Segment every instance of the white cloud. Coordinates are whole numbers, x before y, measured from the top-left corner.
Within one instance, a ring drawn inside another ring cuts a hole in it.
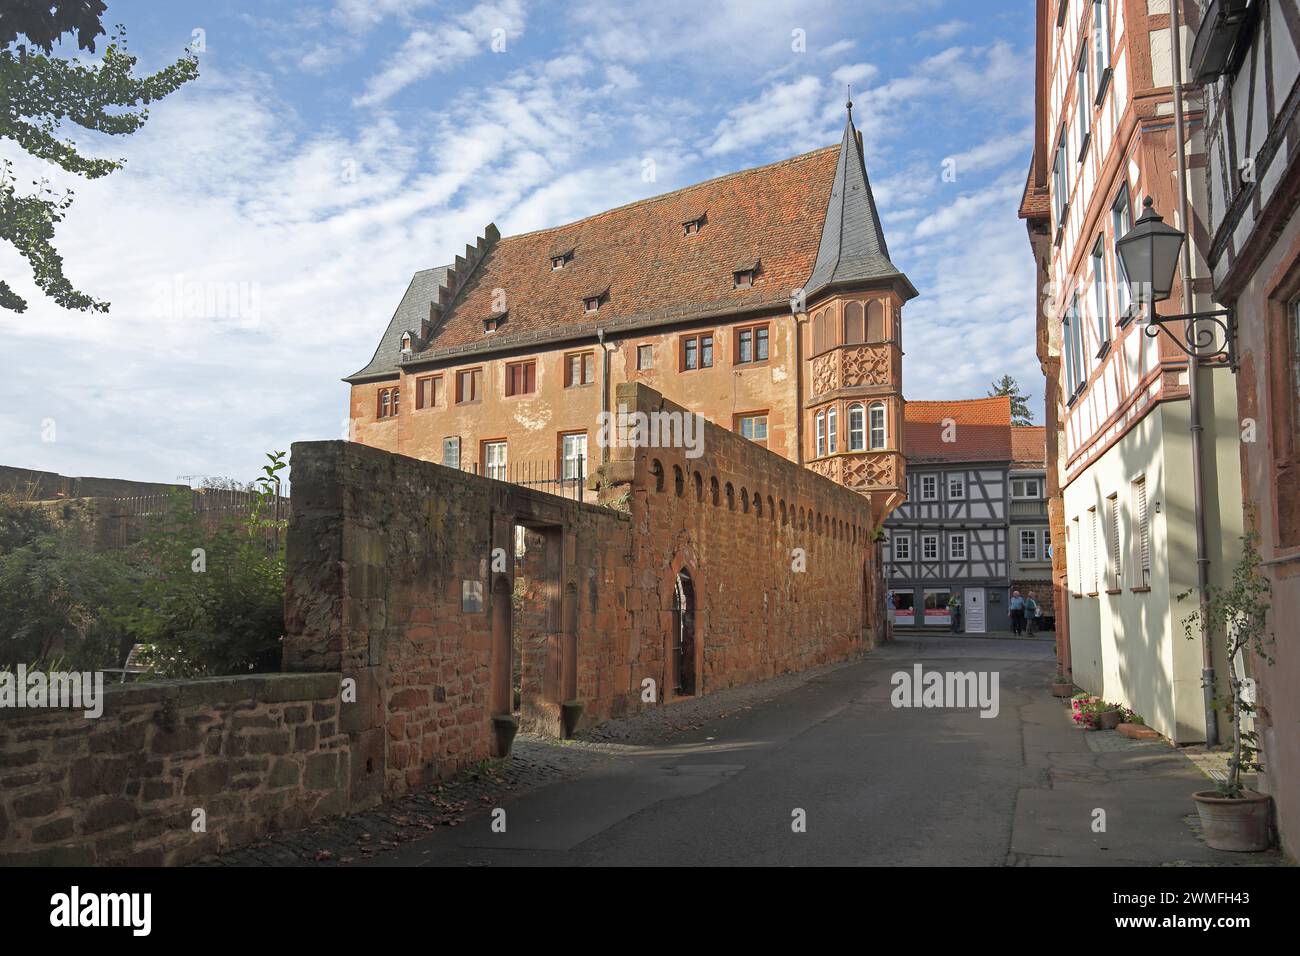
[[[433,25],[417,28],[409,34],[399,50],[389,58],[384,67],[366,82],[364,93],[354,99],[355,106],[373,106],[383,102],[410,85],[435,73],[450,70],[482,52],[488,52],[490,42],[504,38],[507,46],[523,32],[523,10],[518,0],[500,0],[477,5],[467,13]]]
[[[821,81],[810,75],[795,80],[770,86],[755,101],[733,109],[715,129],[712,142],[705,150],[706,155],[716,155],[749,147],[772,140],[793,145],[806,143],[809,135],[816,128],[820,101],[824,95],[824,87]]]
[[[921,42],[943,42],[949,40],[968,29],[970,25],[964,21],[954,19],[916,33],[916,39]]]

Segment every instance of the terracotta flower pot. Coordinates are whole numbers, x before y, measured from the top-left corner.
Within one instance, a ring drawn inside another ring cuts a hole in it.
[[[1260,852],[1271,846],[1270,817],[1271,796],[1244,789],[1238,798],[1224,797],[1216,791],[1202,791],[1193,793],[1206,842],[1213,849],[1237,852]]]
[[[1106,730],[1115,730],[1121,721],[1121,713],[1118,709],[1102,712],[1098,717],[1098,721],[1101,729]]]
[[[1053,683],[1051,686],[1052,696],[1059,698],[1067,698],[1072,696],[1073,692],[1073,685],[1070,683]]]

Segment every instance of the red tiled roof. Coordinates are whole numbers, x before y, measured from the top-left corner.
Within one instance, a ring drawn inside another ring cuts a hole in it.
[[[434,351],[484,342],[483,319],[492,314],[494,290],[504,290],[508,319],[492,337],[493,344],[591,322],[596,316],[584,312],[583,296],[607,287],[608,296],[599,308],[599,321],[714,314],[748,306],[785,305],[793,289],[802,287],[812,273],[837,161],[838,147],[828,147],[763,167],[743,171],[604,212],[568,225],[501,239],[473,275],[429,345]],[[752,288],[734,289],[733,274],[740,263],[762,262]],[[551,270],[551,256],[572,248],[574,258],[561,270]],[[699,234],[686,236],[682,224],[703,214],[707,218]]]
[[[1012,426],[1012,460],[1019,463],[1032,464],[1045,467],[1046,459],[1045,434],[1046,430],[1044,426]]]
[[[922,462],[967,461],[1009,461],[1012,457],[1012,438],[1010,398],[1005,395],[985,398],[953,401],[907,401],[905,407],[904,454],[909,461]]]

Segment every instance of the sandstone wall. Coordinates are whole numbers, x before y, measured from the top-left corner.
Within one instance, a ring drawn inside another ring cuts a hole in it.
[[[346,809],[350,768],[347,736],[339,730],[338,674],[274,674],[188,681],[106,685],[103,715],[88,720],[80,710],[0,708],[0,865],[177,864],[247,843],[275,829],[291,828]],[[195,832],[196,810],[204,810],[206,831]]]

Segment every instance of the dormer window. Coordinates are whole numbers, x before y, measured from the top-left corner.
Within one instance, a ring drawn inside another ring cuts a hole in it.
[[[702,212],[697,216],[682,222],[684,235],[690,236],[698,234],[701,230],[706,220],[706,215]]]
[[[752,287],[761,265],[760,261],[756,259],[754,261],[742,263],[733,271],[733,287],[739,289],[746,289]]]
[[[564,269],[573,259],[574,249],[568,249],[553,253],[550,258],[551,270],[556,271]]]
[[[409,332],[404,332],[401,338],[401,352],[405,355],[411,354],[412,350],[412,334]]]
[[[597,312],[606,301],[608,297],[608,288],[601,290],[592,292],[587,294],[583,298],[584,311],[589,314]]]
[[[499,330],[499,329],[506,319],[508,312],[501,312],[488,317],[483,320],[485,334],[490,334]]]

